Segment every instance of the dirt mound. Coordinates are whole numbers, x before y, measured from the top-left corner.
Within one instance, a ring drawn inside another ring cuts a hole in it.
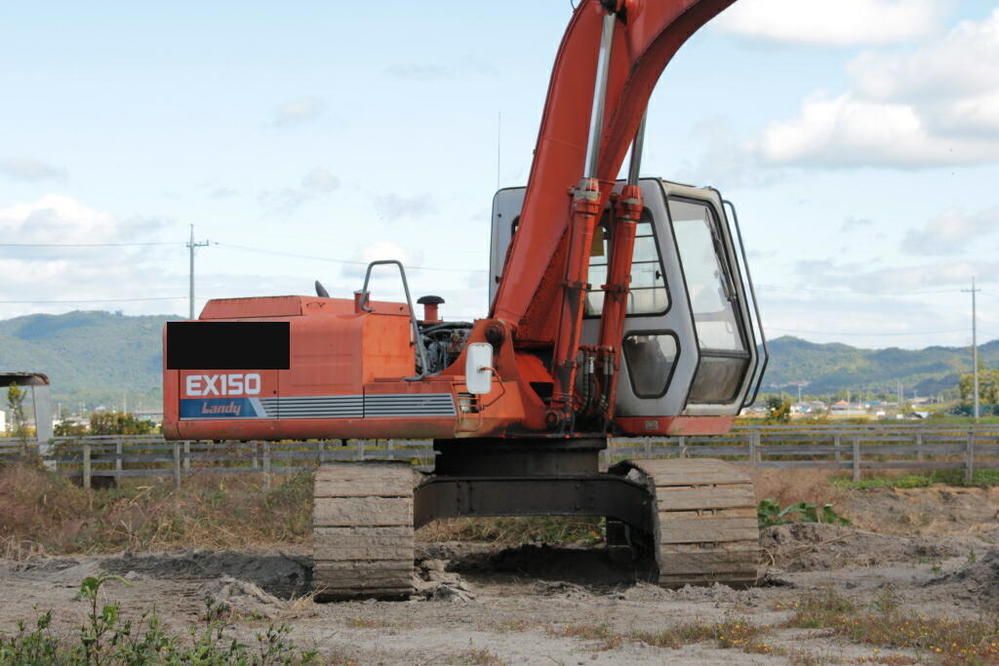
[[[881,488],[850,492],[835,505],[858,526],[879,532],[913,535],[969,534],[992,530],[999,522],[999,488],[954,487],[940,485],[924,488],[901,489]]]
[[[980,557],[969,557],[967,563],[956,570],[927,582],[927,587],[942,585],[956,588],[952,594],[958,598],[967,598],[999,607],[999,549],[992,549]]]
[[[956,545],[947,545],[927,537],[907,537],[872,533],[852,528],[819,523],[794,523],[766,528],[761,535],[761,543],[770,564],[789,571],[802,571],[825,570],[849,566],[878,566],[889,562],[916,561],[923,559],[938,559],[961,554]]]
[[[475,595],[469,586],[458,574],[446,571],[448,560],[440,559],[425,559],[419,562],[414,572],[413,581],[416,597],[435,601],[464,602],[473,600]]]
[[[226,576],[251,583],[270,594],[283,599],[305,594],[311,590],[313,564],[310,558],[274,552],[263,553],[224,551],[186,550],[177,552],[142,555],[137,556],[127,552],[120,556],[104,560],[101,565],[106,572],[122,575],[134,572],[158,578],[182,579],[187,578],[221,579]]]
[[[280,607],[281,603],[279,599],[263,590],[255,584],[233,578],[229,576],[224,576],[219,580],[214,582],[209,588],[206,596],[213,604],[216,612],[223,612],[258,618],[274,619],[276,615],[275,610]]]

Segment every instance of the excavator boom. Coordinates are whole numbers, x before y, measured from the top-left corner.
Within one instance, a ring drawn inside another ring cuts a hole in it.
[[[584,175],[591,120],[602,28],[609,11],[615,18],[601,125],[595,129],[599,148],[595,178],[606,182],[615,180],[644,115],[657,80],[677,50],[697,30],[736,0],[635,0],[620,2],[582,1],[576,9],[563,38],[554,64],[521,215],[521,220],[490,315],[515,325],[519,339],[552,343],[552,328],[547,316],[552,304],[558,300],[559,285],[552,277],[558,269],[552,264],[560,258],[552,249],[560,247],[571,218],[566,195]]]

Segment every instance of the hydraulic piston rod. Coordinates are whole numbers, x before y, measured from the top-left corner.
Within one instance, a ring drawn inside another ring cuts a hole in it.
[[[604,15],[593,92],[593,100],[584,172],[573,194],[568,254],[563,281],[563,294],[552,370],[554,383],[551,405],[546,417],[547,424],[551,429],[572,430],[576,410],[580,405],[575,389],[584,298],[589,286],[587,282],[589,257],[594,230],[608,192],[602,190],[597,175],[600,142],[616,18],[612,11]]]

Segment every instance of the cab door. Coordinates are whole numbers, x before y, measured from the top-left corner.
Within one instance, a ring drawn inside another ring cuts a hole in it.
[[[622,361],[618,384],[616,409],[618,417],[724,416],[738,414],[752,382],[757,357],[746,295],[720,197],[714,190],[681,185],[657,179],[644,179],[640,182],[645,206],[637,231],[622,349]],[[603,224],[598,231],[603,248],[595,241],[590,260],[589,291],[584,322],[584,344],[594,344],[598,337],[606,271],[609,232]],[[651,419],[649,431],[662,431],[663,425]]]

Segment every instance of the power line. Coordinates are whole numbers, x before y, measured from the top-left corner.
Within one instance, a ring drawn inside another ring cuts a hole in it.
[[[895,296],[918,295],[934,295],[952,293],[956,293],[958,288],[933,290],[888,292],[886,291],[861,291],[853,289],[841,289],[814,287],[783,287],[775,285],[770,285],[762,284],[757,286],[758,289],[766,291],[779,291],[789,293],[795,293],[806,292],[826,294],[833,294],[841,296],[855,295],[862,296]]]
[[[853,336],[870,336],[872,337],[895,336],[931,335],[966,332],[966,329],[959,329],[935,331],[907,332],[885,332],[881,333],[875,332],[866,333],[860,332],[811,331],[811,330],[789,329],[764,325],[764,329],[770,331],[779,331],[787,333],[809,334],[818,335]]]
[[[21,247],[44,248],[83,248],[106,247],[127,247],[150,246],[180,246],[186,244],[179,242],[165,242],[137,242],[93,243],[0,243],[0,247]]]
[[[367,267],[370,262],[339,259],[265,249],[229,243],[212,242],[212,246],[234,249],[270,255],[312,260],[340,264],[362,266]],[[465,269],[419,266],[412,266],[406,265],[406,270],[417,270],[462,273],[487,273],[488,271],[480,269]]]
[[[129,298],[93,299],[77,299],[55,300],[1,300],[0,304],[57,304],[80,303],[99,303],[122,302],[161,301],[181,300],[187,297],[178,295],[177,297],[151,297]]]

